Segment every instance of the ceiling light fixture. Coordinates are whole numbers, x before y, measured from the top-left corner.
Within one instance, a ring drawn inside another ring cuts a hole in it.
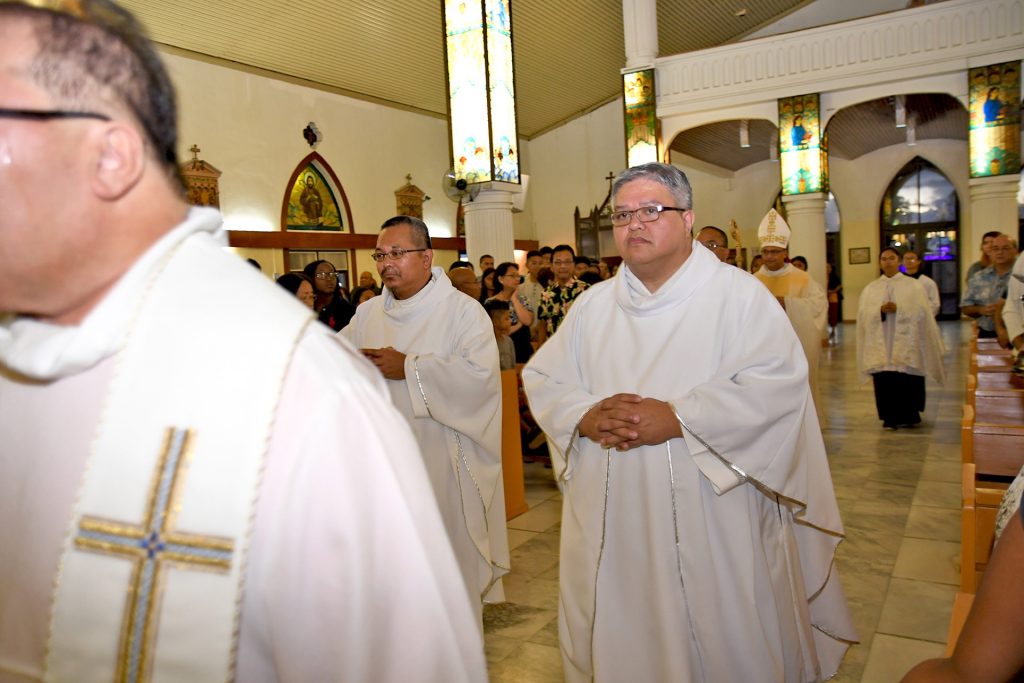
[[[916,117],[912,114],[908,119],[906,124],[907,144],[909,146],[916,146]]]
[[[739,130],[740,148],[750,148],[749,135],[749,120],[740,120]]]

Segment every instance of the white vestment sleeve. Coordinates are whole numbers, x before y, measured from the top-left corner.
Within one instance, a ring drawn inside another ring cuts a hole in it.
[[[402,417],[390,404],[377,371],[324,329],[322,335],[302,341],[305,354],[298,356],[286,382],[257,510],[242,610],[238,681],[437,681],[486,681],[481,635],[414,438]]]
[[[814,340],[820,345],[820,338],[823,334],[827,324],[828,305],[826,291],[813,278],[809,278],[805,291],[799,296],[788,296],[784,298],[787,312],[798,334],[802,338],[801,330],[808,329],[814,329],[818,338]]]
[[[1024,302],[1022,298],[1024,294],[1024,285],[1016,276],[1024,277],[1024,254],[1018,257],[1008,282],[1008,290],[1006,303],[1003,310],[1003,319],[1006,326],[1008,335],[1011,341],[1024,332]]]
[[[500,379],[497,347],[490,324],[484,325],[474,313],[486,316],[482,309],[465,308],[457,311],[458,318],[445,322],[459,330],[454,336],[457,347],[448,354],[438,353],[408,354],[405,361],[406,384],[415,418],[430,418],[468,437],[490,449],[494,445],[487,443],[486,435],[494,420],[500,422]],[[500,453],[489,453],[494,456],[500,461]]]

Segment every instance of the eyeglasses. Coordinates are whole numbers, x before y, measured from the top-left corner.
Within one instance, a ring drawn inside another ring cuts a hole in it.
[[[337,277],[337,272],[319,272],[321,273],[316,273],[315,277],[318,279],[328,279]]]
[[[428,250],[427,248],[411,249],[395,248],[388,252],[374,251],[371,255],[371,257],[374,261],[379,262],[383,261],[386,257],[391,260],[399,260],[409,253],[418,252],[423,252]]]
[[[634,215],[641,222],[652,222],[657,220],[662,212],[666,210],[684,212],[690,210],[683,208],[663,206],[659,204],[643,206],[631,211],[616,211],[611,214],[611,221],[613,226],[618,227],[625,227],[631,224]]]
[[[77,111],[47,110],[33,110],[0,108],[0,118],[21,119],[27,120],[42,121],[61,119],[72,119],[77,118],[94,119],[104,121],[112,121],[111,117],[100,113]]]
[[[553,260],[551,265],[574,265],[575,262],[572,260]]]

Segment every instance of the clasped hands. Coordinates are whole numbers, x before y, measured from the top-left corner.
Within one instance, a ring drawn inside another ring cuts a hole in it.
[[[619,451],[625,451],[640,446],[656,445],[683,435],[681,426],[671,406],[666,402],[633,394],[622,393],[606,398],[594,405],[583,417],[578,428],[580,435],[600,444],[604,448],[614,448]]]
[[[889,301],[882,304],[880,309],[882,313],[893,313],[897,312],[897,306],[895,302]]]
[[[397,351],[392,347],[384,347],[386,348],[375,349],[365,348],[361,349],[362,354],[373,363],[385,378],[395,380],[401,380],[405,379],[404,363],[407,355]]]

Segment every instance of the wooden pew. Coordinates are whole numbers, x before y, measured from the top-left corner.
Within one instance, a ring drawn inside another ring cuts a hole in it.
[[[993,372],[982,372],[975,375],[969,375],[967,381],[968,390],[970,390],[972,383],[975,390],[984,390],[991,389],[1024,391],[1024,376],[1013,373]]]
[[[1000,353],[976,353],[971,355],[969,374],[975,374],[989,372],[1005,372],[1009,373],[1013,371],[1014,357],[1008,350],[1000,350]]]
[[[976,414],[974,405],[965,404],[963,408],[963,418],[961,424],[962,463],[974,463],[977,468],[977,474],[986,477],[1001,477],[1013,479],[1024,464],[1024,423],[1013,424],[983,423]]]
[[[502,413],[502,460],[506,513],[506,519],[509,520],[527,511],[528,507],[525,501],[525,490],[519,416],[518,383],[516,370],[501,371]]]
[[[962,506],[961,549],[961,572],[960,591],[973,594],[991,554],[993,542],[996,517],[1002,497],[1008,487],[1008,483],[978,480],[974,463],[963,463],[962,468]]]

